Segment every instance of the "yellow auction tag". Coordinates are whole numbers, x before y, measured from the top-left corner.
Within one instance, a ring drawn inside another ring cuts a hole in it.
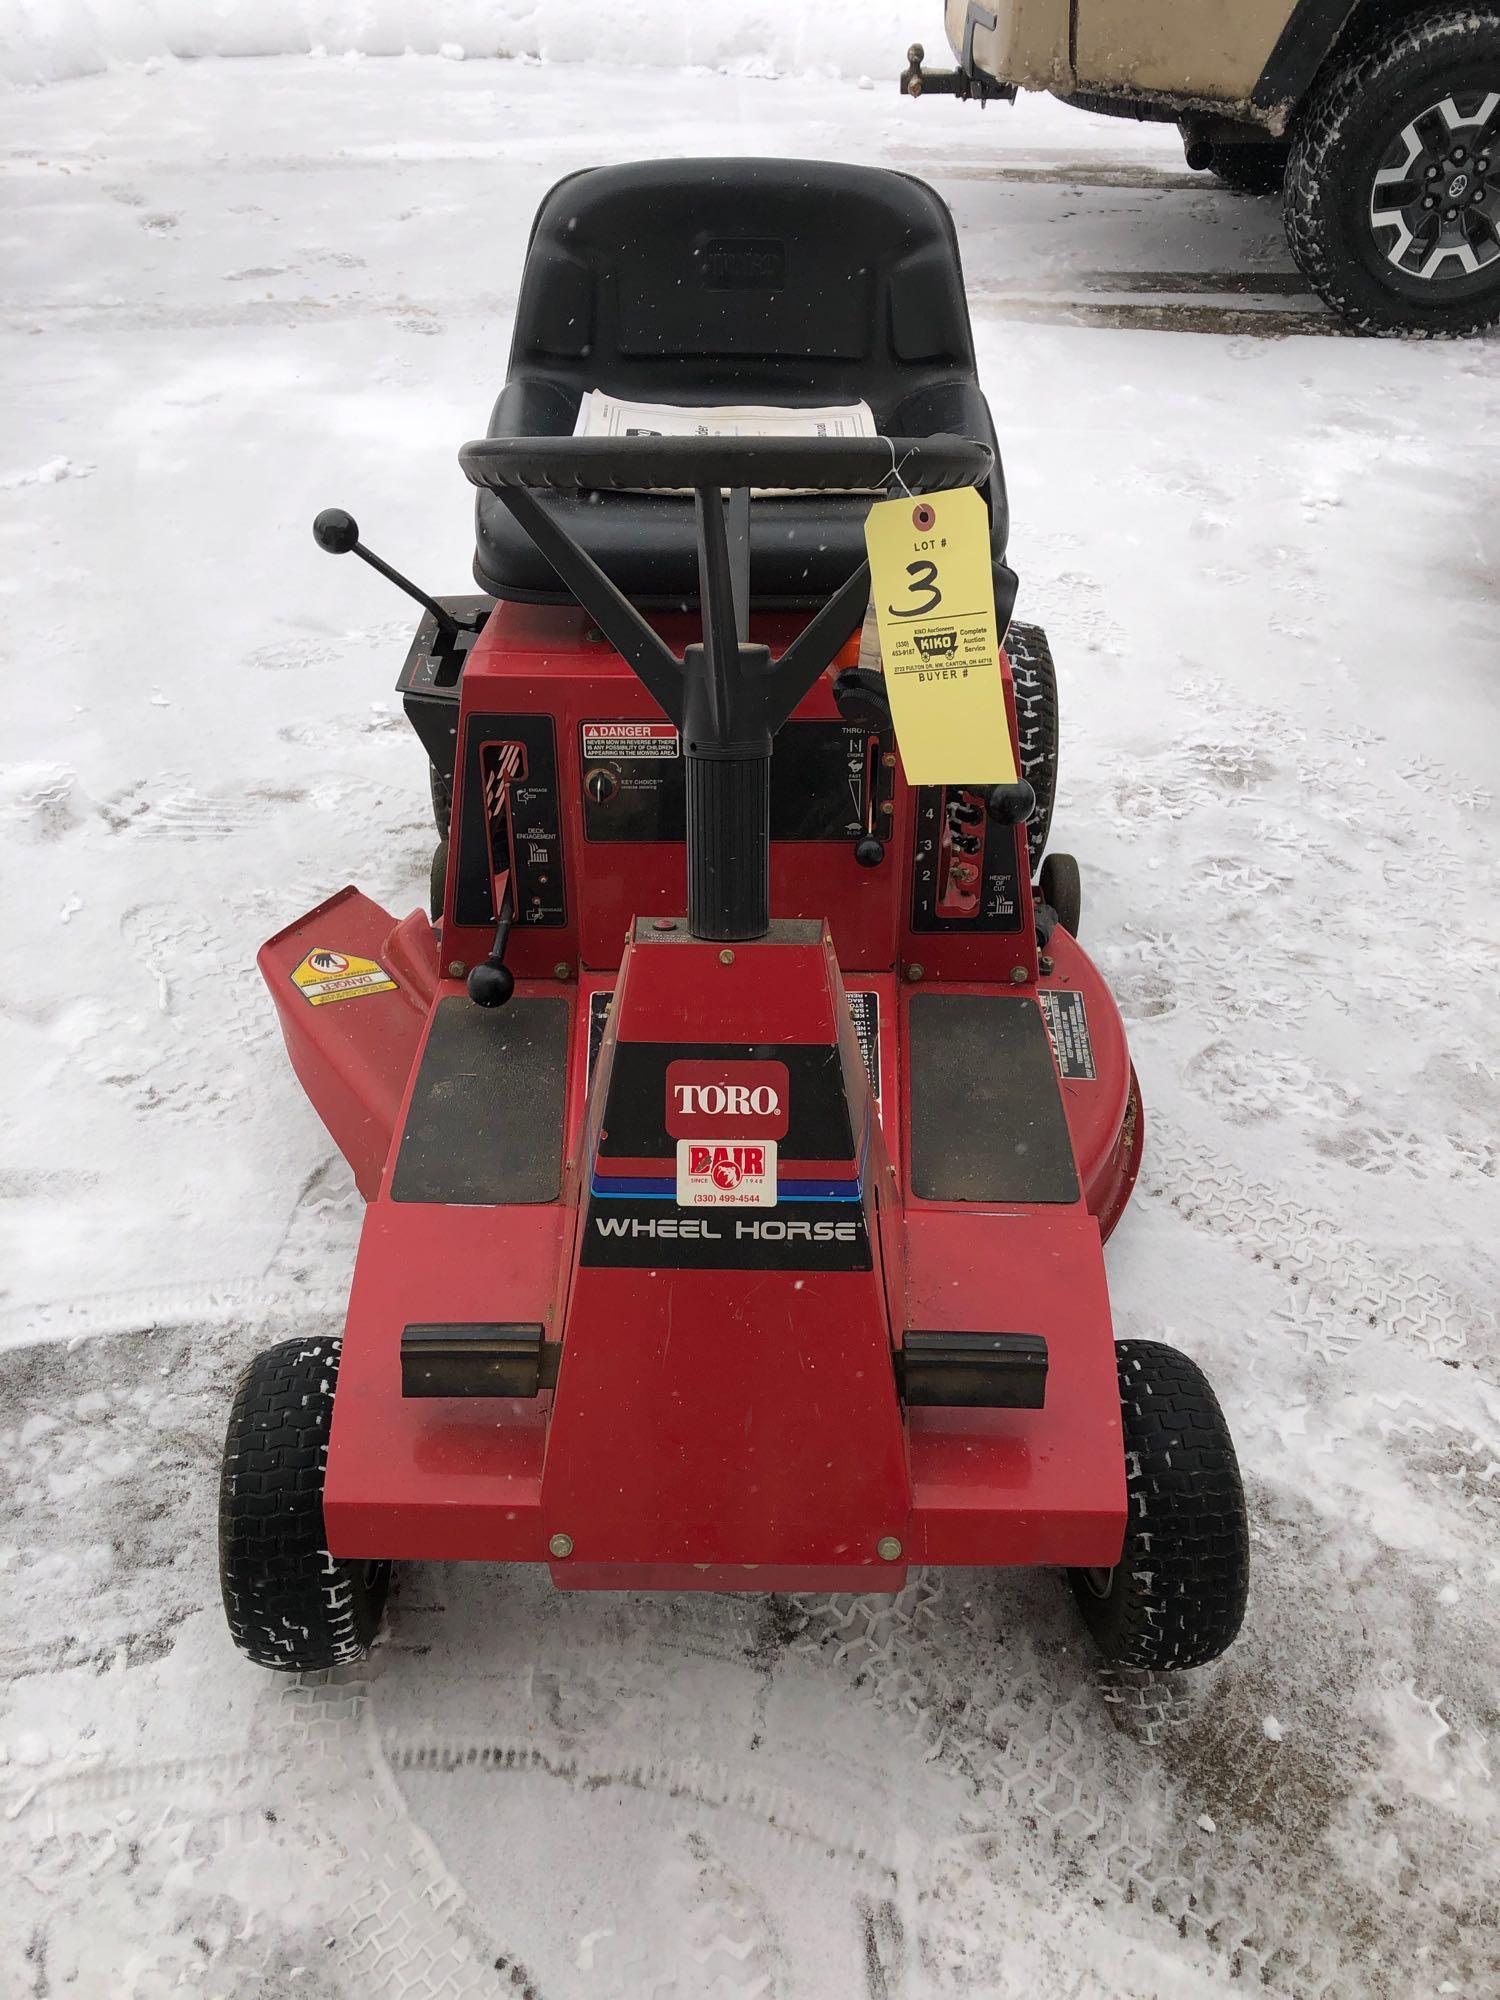
[[[877,502],[870,508],[865,531],[887,692],[906,777],[914,785],[1011,783],[1018,777],[1005,706],[991,571],[988,508],[975,487],[962,488]]]

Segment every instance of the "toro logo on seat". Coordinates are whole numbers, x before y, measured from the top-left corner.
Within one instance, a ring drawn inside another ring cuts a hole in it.
[[[788,1130],[788,1070],[781,1061],[711,1061],[677,1060],[666,1066],[666,1130],[673,1139],[780,1140]]]

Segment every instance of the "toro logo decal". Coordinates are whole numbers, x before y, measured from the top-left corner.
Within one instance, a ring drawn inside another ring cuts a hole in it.
[[[788,1130],[788,1070],[782,1061],[678,1061],[667,1065],[665,1120],[668,1133],[677,1143],[676,1201],[679,1207],[770,1207],[776,1204],[777,1143]]]
[[[782,1061],[710,1061],[678,1060],[667,1065],[665,1127],[673,1139],[782,1139],[788,1128],[788,1070]]]

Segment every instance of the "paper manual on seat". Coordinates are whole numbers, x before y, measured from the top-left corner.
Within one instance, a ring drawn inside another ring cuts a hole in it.
[[[583,394],[573,435],[589,437],[742,437],[837,438],[874,437],[877,433],[872,411],[865,402],[817,407],[784,407],[751,405],[691,406],[625,401],[596,388]]]

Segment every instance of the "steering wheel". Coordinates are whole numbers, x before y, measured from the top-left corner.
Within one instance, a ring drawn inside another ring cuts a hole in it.
[[[980,483],[993,469],[990,446],[963,438],[595,438],[525,436],[471,441],[458,455],[469,481],[497,496],[681,733],[686,782],[689,932],[695,938],[724,940],[762,937],[769,923],[770,759],[773,735],[862,620],[869,595],[869,563],[862,560],[774,662],[768,646],[750,641],[750,488],[877,491],[896,486],[908,494]],[[690,488],[694,501],[703,639],[679,657],[569,532],[559,512],[545,504],[538,489],[609,491]]]
[[[894,482],[912,493],[983,482],[993,467],[993,451],[985,444],[952,436],[845,438],[744,437],[736,438],[610,438],[528,436],[480,440],[466,444],[459,453],[461,467],[474,486],[501,494],[520,488],[603,490],[797,488],[824,491],[883,488]]]

